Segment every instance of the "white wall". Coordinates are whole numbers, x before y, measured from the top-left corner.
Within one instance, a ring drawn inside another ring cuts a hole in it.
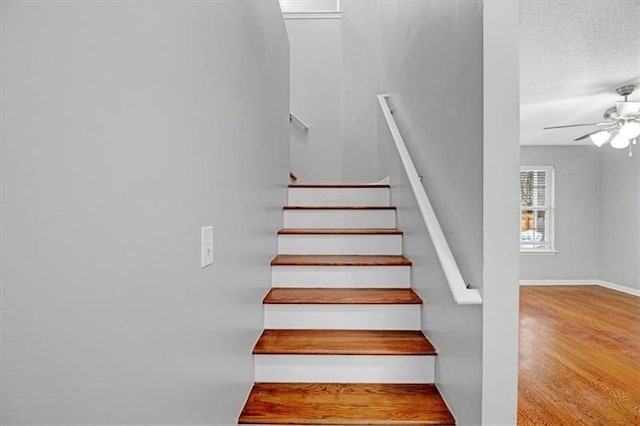
[[[378,92],[378,11],[377,1],[345,0],[340,2],[341,19],[327,19],[322,15],[315,19],[296,19],[290,15],[286,15],[287,30],[291,47],[291,109],[311,126],[307,135],[294,126],[291,132],[291,161],[293,170],[302,182],[372,182],[377,180],[377,105],[376,96]]]
[[[295,125],[291,127],[291,140],[290,147],[291,169],[297,176],[300,182],[342,182],[341,106],[341,21],[337,19],[285,19],[291,51],[290,62],[291,111],[307,123],[311,127],[306,133]]]
[[[424,184],[465,279],[477,287],[482,287],[483,218],[482,213],[483,182],[482,169],[482,11],[481,2],[379,2],[382,89],[389,93],[391,109],[418,170],[424,177]],[[423,328],[439,350],[436,362],[436,382],[460,425],[477,425],[481,422],[482,396],[482,309],[477,306],[458,307],[454,303],[405,176],[393,147],[386,125],[381,117],[378,153],[380,176],[391,175],[393,203],[398,206],[399,227],[405,231],[404,252],[413,262],[412,286],[424,297]]]
[[[274,2],[162,2],[2,2],[2,424],[233,424],[254,378],[250,350],[262,326],[261,298],[269,285],[269,260],[276,250],[275,229],[279,226],[288,170],[288,47],[278,3]],[[200,270],[199,227],[215,225],[215,265]]]
[[[520,77],[519,72],[519,2],[484,0],[483,5],[483,160],[483,297],[482,406],[482,421],[484,425],[514,425],[517,419],[518,377],[519,287],[518,243],[519,227],[519,165],[520,161],[519,128]]]
[[[340,5],[342,12],[341,37],[342,47],[342,90],[341,95],[342,125],[341,142],[342,140],[343,182],[376,182],[380,178],[377,168],[377,120],[379,107],[376,96],[379,92],[378,74],[380,57],[379,44],[378,9],[377,1],[341,0]]]
[[[614,150],[607,146],[600,151],[600,225],[599,263],[601,280],[636,289],[640,289],[640,150],[636,149],[633,158],[628,158],[626,152]]]
[[[522,146],[521,151],[521,164],[529,166],[555,166],[555,210],[554,214],[556,255],[520,254],[520,280],[568,280],[595,279],[599,276],[600,230],[600,175],[600,159],[608,147],[603,148],[579,146]]]

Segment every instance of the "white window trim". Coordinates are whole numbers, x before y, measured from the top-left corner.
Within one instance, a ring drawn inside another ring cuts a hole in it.
[[[558,254],[555,244],[555,167],[546,165],[544,166],[520,166],[520,172],[537,171],[545,171],[549,180],[548,182],[550,190],[549,199],[549,205],[543,209],[536,209],[539,210],[545,210],[547,213],[546,218],[547,232],[549,239],[549,248],[542,249],[540,248],[529,249],[520,247],[520,255],[554,255]],[[520,206],[520,215],[522,212],[522,206]]]

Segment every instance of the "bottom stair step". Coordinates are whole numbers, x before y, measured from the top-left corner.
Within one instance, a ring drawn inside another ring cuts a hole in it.
[[[435,386],[431,384],[365,384],[305,383],[255,383],[239,418],[239,424],[304,425],[455,425],[455,420]]]

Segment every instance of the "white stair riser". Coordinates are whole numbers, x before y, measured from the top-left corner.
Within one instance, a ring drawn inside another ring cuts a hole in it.
[[[410,266],[272,266],[272,287],[348,288],[408,288],[410,284]]]
[[[375,235],[278,235],[278,254],[305,254],[310,255],[315,254],[324,255],[402,255],[402,235],[398,234],[385,235],[381,234]]]
[[[370,330],[421,330],[421,305],[414,304],[380,305],[300,305],[264,304],[265,328],[270,329],[347,329]]]
[[[293,206],[390,206],[390,188],[289,188],[288,193],[288,205]]]
[[[340,383],[434,383],[435,377],[434,370],[435,364],[433,356],[352,355],[254,355],[255,367],[255,382],[316,382],[325,383],[329,382]]]
[[[285,210],[283,223],[285,228],[356,228],[360,229],[365,228],[396,228],[396,211],[392,209],[350,210],[343,209],[329,210],[319,210]]]

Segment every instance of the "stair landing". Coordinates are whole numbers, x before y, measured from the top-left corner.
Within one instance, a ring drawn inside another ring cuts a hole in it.
[[[435,386],[431,384],[347,384],[325,383],[255,383],[239,419],[239,424],[305,425],[455,425],[455,421]]]

